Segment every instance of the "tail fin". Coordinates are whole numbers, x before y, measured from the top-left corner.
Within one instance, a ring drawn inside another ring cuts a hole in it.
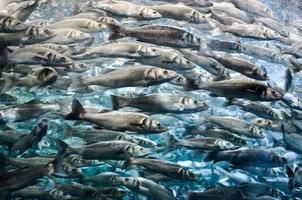
[[[197,90],[198,88],[198,84],[195,80],[187,78],[186,78],[187,80],[185,86],[183,86],[183,89],[186,91]]]
[[[224,26],[225,25],[221,24],[215,20],[213,20],[209,19],[208,21],[210,25],[214,28],[212,32],[212,36],[217,36],[221,35],[224,31]]]
[[[127,102],[127,98],[122,97],[113,95],[111,95],[112,107],[113,110],[117,110],[125,106],[126,106]]]
[[[8,73],[3,72],[2,75],[4,79],[5,83],[1,91],[1,94],[5,93],[11,89],[12,88],[13,88],[17,81],[18,80],[17,77]]]
[[[68,124],[66,122],[63,126],[63,131],[65,138],[73,136],[73,132],[76,130]]]
[[[178,141],[173,133],[169,133],[165,135],[166,151],[168,151],[176,147],[179,142],[179,139]]]
[[[81,118],[81,114],[84,114],[86,112],[82,105],[81,104],[77,99],[73,99],[72,105],[72,109],[71,113],[67,114],[65,117],[66,120],[76,120]]]
[[[107,25],[112,32],[108,39],[111,40],[115,40],[126,36],[125,29],[122,27],[116,24],[110,23],[107,24]]]
[[[84,88],[85,87],[82,82],[82,75],[79,73],[68,73],[68,75],[71,79],[72,81],[68,89],[68,91],[75,92],[80,90]]]
[[[59,176],[66,177],[67,175],[64,169],[63,163],[64,161],[65,156],[67,155],[67,151],[69,147],[66,143],[60,140],[57,140],[58,147],[58,151],[57,155],[56,155],[54,160],[47,165],[50,167],[51,167],[50,174],[54,174]]]

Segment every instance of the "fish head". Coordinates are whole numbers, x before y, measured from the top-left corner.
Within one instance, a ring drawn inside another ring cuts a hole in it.
[[[182,66],[180,67],[186,70],[190,70],[195,68],[197,66],[193,63],[187,58],[183,56],[178,55],[178,56],[175,57],[173,61],[174,61],[174,63],[178,66]]]
[[[262,131],[259,127],[255,126],[252,125],[250,129],[248,130],[251,135],[256,138],[264,138],[265,136]]]
[[[271,29],[267,28],[266,29],[264,33],[264,37],[265,36],[268,38],[275,39],[281,37],[281,35],[277,32]]]
[[[176,77],[177,75],[177,73],[175,71],[163,69],[155,67],[152,67],[149,71],[148,69],[147,76],[146,74],[148,80],[153,80],[158,82],[168,80],[170,80]]]
[[[268,73],[267,75],[267,70],[263,67],[255,67],[253,71],[253,75],[256,77],[258,78],[256,79],[265,80],[269,80]]]
[[[86,64],[77,62],[73,62],[70,66],[69,64],[68,71],[71,72],[77,72],[81,73],[79,72],[84,72],[90,69],[90,66]]]
[[[69,175],[67,176],[76,177],[82,177],[84,176],[81,170],[75,167],[70,164],[66,164],[68,163],[64,164],[63,165],[64,171]]]
[[[195,109],[199,111],[201,110],[205,110],[209,108],[209,106],[206,102],[198,100],[195,100],[191,98],[187,97],[183,97],[181,100],[182,106],[183,104],[184,109],[192,110],[196,110]]]
[[[190,44],[190,46],[193,46],[200,47],[202,41],[201,38],[197,37],[191,33],[188,32],[184,34],[183,35],[181,39],[184,42]]]
[[[236,146],[230,142],[220,139],[217,139],[215,143],[220,149],[225,150],[231,150],[239,148],[239,146]]]
[[[266,88],[262,91],[260,95],[265,99],[267,100],[271,100],[273,101],[277,100],[281,100],[283,96],[284,95],[280,92],[272,88],[268,87]]]
[[[105,16],[101,16],[103,17],[100,17],[96,20],[99,22],[101,22],[107,24],[107,23],[114,24],[119,24],[119,22],[113,18]]]
[[[99,31],[100,30],[104,30],[108,27],[103,23],[101,23],[95,22],[97,23],[91,23],[90,27],[88,27],[89,29]]]
[[[140,45],[137,51],[139,54],[140,55],[144,57],[156,57],[161,55],[159,51],[157,51],[159,50],[155,48],[150,46],[145,45],[141,45],[141,47]]]
[[[188,84],[188,80],[182,75],[181,74],[177,74],[177,76],[170,81],[171,84],[181,86],[186,86]]]
[[[179,168],[178,173],[179,173],[184,177],[186,177],[190,179],[191,180],[197,180],[197,178],[198,178],[196,174],[195,174],[189,170],[187,170],[183,168]]]
[[[127,145],[125,146],[125,150],[132,155],[139,156],[146,156],[146,155],[150,154],[150,150],[146,148],[142,147],[138,145],[132,144]]]
[[[142,117],[141,125],[140,125],[142,129],[148,132],[154,132],[158,133],[166,131],[167,129],[166,127],[156,120],[151,119],[148,117],[144,117],[143,119]]]
[[[142,185],[141,184],[140,180],[134,177],[123,177],[121,178],[124,185],[129,186],[133,188],[138,188]]]
[[[252,123],[257,126],[264,128],[266,128],[271,127],[273,123],[272,121],[267,119],[258,118],[253,120],[252,119]]]
[[[206,16],[201,14],[201,13],[196,10],[192,11],[191,13],[187,13],[185,14],[189,21],[189,22],[196,23],[206,23],[207,21]]]
[[[29,27],[27,30],[25,35],[29,38],[30,41],[37,42],[49,39],[55,36],[56,34],[55,32],[50,30],[51,29],[36,27]]]
[[[140,17],[150,19],[155,19],[162,18],[162,15],[158,12],[155,10],[145,7],[144,7],[140,10],[139,15]]]
[[[92,39],[92,36],[90,34],[82,32],[83,31],[73,30],[68,33],[68,38],[69,38],[75,41],[75,42],[79,42],[88,41]]]
[[[116,198],[121,198],[127,195],[128,193],[127,191],[119,188],[112,188],[110,192],[112,192],[108,195]],[[107,198],[106,195],[105,197]]]
[[[123,177],[115,175],[112,176],[108,179],[110,179],[110,183],[112,183],[112,185],[119,185],[123,184]]]
[[[1,29],[6,30],[4,31],[12,32],[25,31],[28,27],[23,23],[22,22],[11,17],[7,17],[0,20],[0,25]]]

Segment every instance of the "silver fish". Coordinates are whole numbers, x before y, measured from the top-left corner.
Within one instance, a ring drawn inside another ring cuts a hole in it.
[[[152,94],[135,98],[127,98],[111,95],[113,109],[116,110],[123,107],[135,107],[141,109],[142,111],[149,112],[161,113],[166,112],[176,113],[180,113],[197,112],[205,110],[209,108],[209,106],[206,102],[202,101],[195,100],[191,98],[184,96],[165,93],[156,93]]]
[[[113,31],[109,39],[112,40],[117,39],[123,37],[133,37],[140,41],[145,42],[161,45],[174,47],[189,48],[198,48],[201,43],[201,38],[196,36],[191,33],[178,28],[167,26],[153,25],[149,25],[143,26],[136,28],[124,28],[118,25],[112,24],[108,24],[109,28]]]
[[[28,27],[23,23],[22,22],[11,17],[1,17],[0,15],[0,32],[12,33],[15,32],[23,31],[27,30]]]
[[[157,121],[151,119],[147,116],[139,113],[131,112],[126,112],[110,111],[102,113],[87,113],[78,100],[74,99],[72,103],[72,112],[65,116],[65,119],[72,120],[83,120],[91,122],[97,125],[106,129],[118,131],[131,131],[143,133],[158,133],[163,132],[167,130],[167,128]]]
[[[111,1],[107,3],[105,2],[95,1],[95,0],[90,3],[91,7],[101,9],[107,12],[111,13],[115,15],[122,16],[138,18],[143,19],[157,19],[162,17],[160,13],[152,9],[147,7],[147,6],[135,4],[130,2],[122,1]]]

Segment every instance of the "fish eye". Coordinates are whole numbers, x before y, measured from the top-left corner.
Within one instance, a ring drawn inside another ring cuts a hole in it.
[[[168,75],[168,71],[166,69],[163,73],[164,75]]]
[[[83,33],[81,33],[80,36],[85,36],[85,34]]]
[[[159,128],[161,128],[161,123],[158,123],[157,126]]]
[[[152,48],[152,52],[155,52],[157,50],[153,49]]]
[[[194,100],[194,104],[198,104],[197,100]]]
[[[66,62],[66,58],[64,57],[63,56],[60,60],[63,62]]]
[[[157,14],[157,12],[155,11],[153,11],[153,14]]]

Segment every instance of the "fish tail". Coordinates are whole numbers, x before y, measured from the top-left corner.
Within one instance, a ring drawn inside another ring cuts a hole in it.
[[[85,113],[86,112],[82,105],[81,104],[77,99],[73,99],[72,104],[72,109],[71,113],[67,114],[65,117],[66,120],[76,120],[81,119],[81,115]]]
[[[68,73],[68,75],[71,79],[71,83],[68,89],[68,91],[69,91],[73,92],[78,91],[84,88],[85,86],[82,81],[82,75],[78,73]]]
[[[57,138],[56,142],[58,146],[58,152],[53,161],[48,164],[48,165],[50,168],[50,174],[55,174],[59,176],[66,177],[67,175],[64,169],[63,163],[64,161],[65,156],[67,155],[67,150],[68,152],[69,147],[66,143],[58,139]]]
[[[63,126],[63,131],[65,138],[67,138],[73,136],[73,132],[76,130],[69,125],[70,124],[65,123]]]
[[[125,29],[119,25],[111,23],[108,23],[107,25],[112,32],[108,39],[111,40],[115,40],[120,38],[126,36]]]
[[[119,96],[113,95],[111,95],[112,107],[113,110],[117,110],[127,105],[127,99]]]
[[[126,169],[134,165],[134,158],[132,157],[130,157],[124,162],[123,167]]]
[[[168,151],[172,149],[177,146],[179,142],[173,133],[169,133],[165,135],[166,151]]]
[[[212,32],[212,36],[217,36],[221,35],[224,31],[224,25],[223,25],[218,22],[214,20],[208,20],[209,24],[214,28]]]
[[[14,86],[17,82],[18,81],[18,77],[15,76],[11,74],[3,72],[2,75],[2,76],[4,79],[5,83],[1,91],[1,94],[5,93],[14,87]]]
[[[195,80],[187,78],[185,79],[187,79],[186,83],[183,87],[184,90],[186,91],[197,90],[198,88],[198,84]]]

